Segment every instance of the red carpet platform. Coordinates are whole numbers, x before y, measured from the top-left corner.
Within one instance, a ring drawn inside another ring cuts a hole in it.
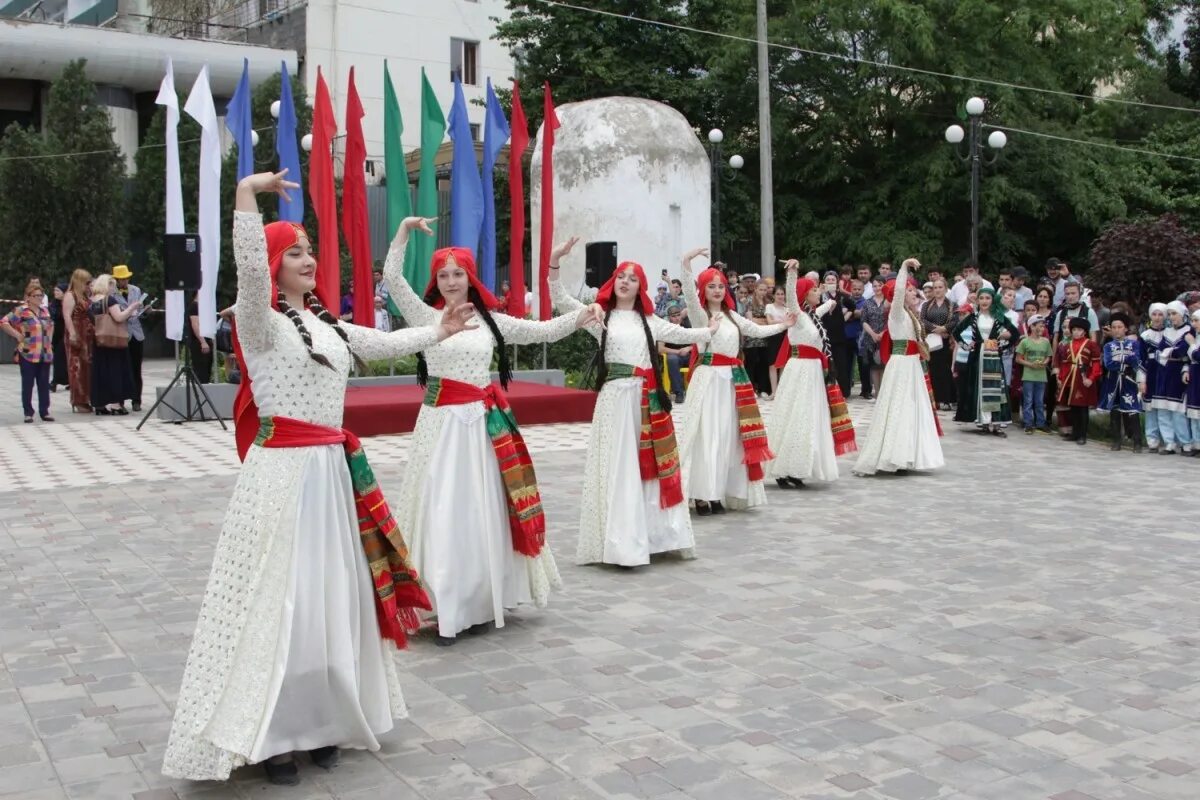
[[[352,387],[347,390],[344,418],[344,426],[360,437],[413,431],[424,396],[424,389],[416,385],[377,387]],[[507,395],[519,425],[591,422],[597,395],[592,392],[528,382],[515,381],[510,384]]]

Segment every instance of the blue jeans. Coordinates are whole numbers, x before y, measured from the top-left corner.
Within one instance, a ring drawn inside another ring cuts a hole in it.
[[[690,356],[685,355],[667,354],[667,365],[671,386],[671,390],[676,400],[684,397],[686,387],[681,369],[689,364]]]
[[[1046,427],[1045,397],[1046,383],[1040,380],[1034,382],[1023,382],[1021,387],[1022,397],[1023,423],[1027,427]]]
[[[1166,412],[1160,412],[1159,409],[1147,407],[1145,411],[1145,428],[1147,445],[1153,448],[1157,448],[1162,443],[1164,436],[1161,429],[1162,425],[1165,419],[1159,415]]]
[[[25,416],[32,417],[34,413],[32,402],[33,389],[36,383],[38,395],[39,415],[46,418],[50,413],[50,400],[49,381],[51,370],[51,363],[45,362],[30,362],[21,357],[20,362],[21,390],[23,408]]]
[[[1165,448],[1172,450],[1178,449],[1187,451],[1191,449],[1192,440],[1190,420],[1186,417],[1186,412],[1158,409],[1158,416],[1159,430]]]

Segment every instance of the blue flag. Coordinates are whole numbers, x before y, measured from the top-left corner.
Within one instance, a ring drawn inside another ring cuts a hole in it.
[[[234,140],[237,150],[237,177],[238,181],[254,173],[254,159],[251,102],[248,66],[248,59],[244,59],[243,72],[234,94],[226,109],[226,126]]]
[[[285,61],[281,67],[280,108],[276,133],[276,149],[279,159],[279,169],[288,168],[287,180],[301,184],[298,188],[290,191],[290,200],[279,197],[279,219],[302,224],[304,216],[304,191],[297,140],[297,123],[290,79]]]
[[[453,143],[451,171],[450,204],[450,245],[464,247],[476,253],[479,244],[483,215],[483,190],[461,82],[456,77],[454,82],[455,94],[449,118],[449,135]]]
[[[497,157],[510,135],[510,128],[489,77],[487,81],[486,114],[484,129],[484,145],[482,175],[483,207],[482,234],[479,259],[481,280],[487,288],[496,291],[496,217],[493,173]]]

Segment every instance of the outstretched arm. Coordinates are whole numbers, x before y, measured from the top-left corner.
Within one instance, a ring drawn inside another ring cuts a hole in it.
[[[493,316],[506,343],[522,345],[555,342],[567,336],[578,328],[597,324],[596,315],[597,306],[583,306],[579,311],[560,315],[546,321],[518,319],[511,316],[499,314]]]
[[[799,262],[795,259],[791,259],[786,262],[786,273],[785,290],[786,302],[788,311],[798,316],[801,312],[800,304],[796,292],[798,277]]]
[[[791,315],[791,322],[760,324],[742,316],[736,312],[732,312],[732,318],[737,325],[743,337],[755,339],[767,338],[787,330],[795,320],[795,316]]]
[[[390,296],[400,310],[405,322],[411,326],[426,326],[434,324],[437,319],[434,310],[417,295],[404,277],[403,272],[407,242],[413,230],[418,230],[427,235],[433,235],[427,220],[421,217],[409,217],[402,221],[391,243],[384,267],[384,284]]]
[[[560,259],[570,252],[578,241],[578,237],[571,237],[566,241],[556,246],[552,251],[549,258],[549,282],[552,304],[559,313],[565,315],[577,315],[589,308],[571,295],[562,284],[560,278]],[[599,341],[602,334],[602,324],[597,321],[592,321],[583,326],[586,331]]]
[[[699,344],[707,342],[711,339],[712,333],[711,327],[691,328],[685,328],[668,322],[656,316],[647,316],[647,320],[655,339],[669,342],[673,344]]]

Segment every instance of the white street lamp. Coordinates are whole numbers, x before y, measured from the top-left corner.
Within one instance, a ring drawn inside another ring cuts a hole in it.
[[[720,129],[714,128],[708,132],[708,140],[713,144],[719,144],[723,141],[724,135]]]
[[[257,146],[259,142],[259,135],[256,130],[251,129],[251,138],[252,146]]]
[[[985,103],[983,99],[979,97],[970,97],[966,103],[966,110],[969,115],[974,116],[979,116],[983,114],[985,107]]]
[[[1003,131],[997,130],[991,133],[988,137],[987,142],[990,147],[997,150],[1002,149],[1007,145],[1007,136]]]
[[[947,128],[944,135],[947,142],[951,144],[958,144],[963,141],[965,134],[964,129],[955,123]]]
[[[276,100],[271,103],[270,109],[270,113],[273,119],[278,119],[279,117],[281,105],[280,100]]]
[[[744,158],[740,155],[736,154],[731,156],[728,163],[730,167],[736,170],[740,170],[744,165]]]
[[[1007,145],[1007,136],[1003,131],[995,130],[990,133],[986,140],[988,147],[995,151],[985,158],[983,149],[984,141],[982,116],[986,107],[984,99],[974,95],[965,102],[965,109],[968,115],[969,135],[961,125],[953,124],[945,129],[944,139],[954,147],[967,140],[967,152],[958,154],[959,158],[970,166],[970,191],[971,213],[970,242],[970,259],[972,264],[978,265],[979,252],[978,241],[980,180],[981,166],[994,164],[999,156],[999,151]]]
[[[300,143],[303,150],[307,152],[311,152],[313,145],[313,137],[311,133],[303,136]]]

